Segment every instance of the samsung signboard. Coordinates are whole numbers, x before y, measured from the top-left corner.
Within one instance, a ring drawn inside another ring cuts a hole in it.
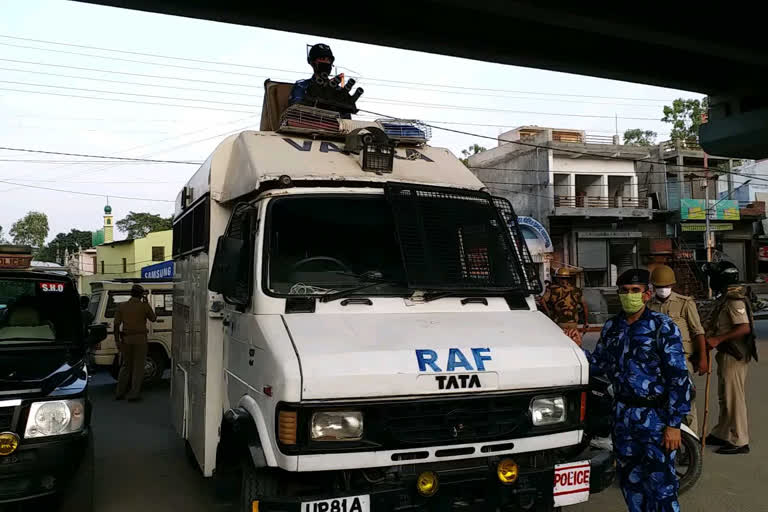
[[[169,280],[173,278],[174,272],[174,261],[167,261],[164,262],[144,267],[141,270],[141,279],[160,279]]]

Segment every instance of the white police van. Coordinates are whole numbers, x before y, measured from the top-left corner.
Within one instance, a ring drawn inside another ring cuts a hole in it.
[[[588,364],[582,352],[533,304],[540,285],[509,202],[489,195],[479,180],[448,150],[427,146],[425,126],[399,121],[362,122],[340,119],[333,112],[303,107],[283,108],[291,85],[267,82],[261,132],[241,132],[224,140],[178,195],[174,225],[175,286],[172,394],[174,423],[204,473],[238,492],[238,510],[324,512],[399,510],[445,510],[462,503],[474,510],[548,510],[584,500],[613,481],[613,460],[609,452],[583,450]]]

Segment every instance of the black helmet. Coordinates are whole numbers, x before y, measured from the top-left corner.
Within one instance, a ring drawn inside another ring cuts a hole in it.
[[[617,280],[617,286],[620,286],[634,284],[640,284],[648,286],[650,282],[650,273],[644,269],[631,269],[622,273]]]
[[[732,262],[725,261],[714,263],[708,263],[703,266],[704,273],[710,277],[710,286],[714,291],[721,292],[725,290],[729,285],[738,284],[739,282],[739,273],[738,269]]]
[[[312,46],[309,51],[307,58],[307,62],[311,65],[313,61],[319,58],[326,57],[330,58],[331,63],[335,62],[335,58],[329,46],[325,44],[320,43]]]

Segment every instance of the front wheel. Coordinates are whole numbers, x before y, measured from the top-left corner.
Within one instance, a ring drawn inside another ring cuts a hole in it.
[[[165,358],[161,351],[150,346],[145,360],[144,371],[144,383],[150,385],[157,383],[161,380],[165,370],[166,362]]]
[[[689,433],[682,431],[682,444],[676,456],[676,471],[679,481],[679,494],[681,495],[693,487],[701,476],[703,465],[702,451],[700,441]]]
[[[242,473],[240,495],[238,502],[238,512],[252,512],[254,509],[252,505],[254,501],[263,499],[265,497],[273,497],[278,495],[278,480],[277,476],[272,469],[266,468],[256,468],[250,458],[245,458],[241,464]]]

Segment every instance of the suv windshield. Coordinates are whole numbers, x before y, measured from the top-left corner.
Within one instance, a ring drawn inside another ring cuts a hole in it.
[[[19,278],[3,276],[0,279],[0,346],[16,344],[37,344],[57,342],[71,342],[80,338],[82,331],[82,322],[79,307],[79,298],[70,281],[53,278],[47,276],[38,278]]]
[[[298,196],[275,199],[270,205],[268,216],[268,242],[264,252],[267,260],[267,287],[273,293],[284,295],[318,295],[360,288],[359,293],[366,295],[410,295],[415,290],[451,290],[524,291],[525,286],[516,257],[511,250],[511,240],[501,232],[509,228],[500,224],[496,208],[487,202],[457,195],[433,194],[424,197],[398,192],[389,195]]]

